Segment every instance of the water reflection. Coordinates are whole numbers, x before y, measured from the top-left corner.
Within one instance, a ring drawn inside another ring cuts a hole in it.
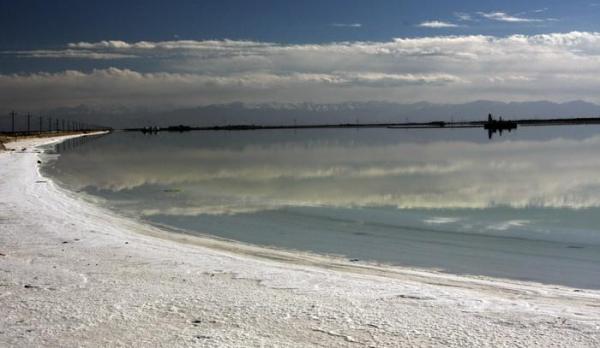
[[[352,141],[324,137],[308,139],[294,138],[265,143],[265,133],[236,133],[236,137],[227,137],[221,147],[204,145],[213,139],[205,139],[206,133],[194,133],[147,138],[125,134],[111,135],[82,150],[64,151],[55,166],[68,183],[77,189],[126,195],[132,192],[147,199],[156,198],[151,207],[145,207],[144,214],[163,213],[184,214],[227,213],[273,209],[283,206],[325,206],[342,207],[391,206],[399,208],[483,208],[499,206],[522,207],[587,208],[600,206],[600,159],[596,155],[600,147],[600,135],[583,139],[515,140],[482,143],[456,140],[421,143],[403,142],[383,142],[373,133],[353,135]],[[174,142],[179,137],[183,138],[183,143]],[[379,131],[388,134],[395,131]]]
[[[600,288],[600,187],[599,128],[565,128],[566,137],[556,137],[556,128],[523,130],[490,142],[480,130],[432,131],[364,130],[288,132],[254,132],[162,134],[154,136],[126,133],[116,133],[60,151],[61,156],[43,169],[65,186],[105,199],[106,204],[122,213],[194,233],[200,232],[256,244],[345,255],[350,258],[441,269],[451,272],[526,279],[581,287]]]

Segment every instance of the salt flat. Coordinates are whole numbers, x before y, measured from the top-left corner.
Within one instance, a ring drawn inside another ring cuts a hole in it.
[[[40,151],[36,146],[64,138],[24,140],[7,144],[13,151],[0,152],[0,331],[0,346],[223,346],[334,347],[523,346],[592,347],[600,345],[600,291],[582,290],[565,287],[478,277],[462,277],[429,271],[350,263],[342,259],[267,249],[212,239],[177,235],[121,217],[81,199],[75,193],[67,192],[39,174],[37,166]]]

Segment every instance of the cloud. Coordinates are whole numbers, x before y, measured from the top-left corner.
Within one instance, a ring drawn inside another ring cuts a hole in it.
[[[600,32],[570,32],[538,35],[513,35],[502,37],[479,35],[461,35],[402,38],[380,42],[360,41],[311,44],[282,44],[267,42],[222,40],[190,40],[125,42],[120,40],[72,43],[55,50],[35,50],[2,52],[18,58],[56,60],[62,66],[73,57],[90,59],[84,68],[52,73],[10,74],[0,75],[0,103],[3,107],[35,109],[49,106],[100,105],[131,105],[183,107],[228,102],[301,102],[332,103],[350,101],[384,100],[399,102],[431,101],[445,103],[485,99],[519,101],[545,99],[555,101],[581,99],[599,102],[600,98],[595,91],[600,90],[600,80],[597,76],[600,66]]]
[[[457,25],[452,23],[434,20],[432,21],[427,21],[423,22],[418,25],[419,27],[430,28],[454,28],[459,26]]]
[[[459,77],[447,74],[397,74],[375,73],[340,73],[335,79],[338,84],[350,87],[360,86],[379,87],[377,88],[413,85],[443,85],[462,82],[465,82]]]
[[[0,102],[25,105],[34,103],[44,107],[54,107],[84,104],[96,105],[104,103],[127,105],[142,105],[153,106],[157,102],[161,104],[173,104],[190,106],[215,102],[229,102],[238,100],[246,96],[284,92],[286,98],[312,88],[324,90],[363,88],[396,88],[408,86],[439,86],[462,82],[460,78],[447,74],[402,74],[339,72],[325,73],[294,73],[280,74],[261,72],[251,72],[222,76],[182,73],[141,73],[127,69],[110,68],[94,70],[88,73],[72,70],[59,73],[51,73],[0,75],[0,88],[12,91],[0,97]]]
[[[332,27],[347,28],[361,28],[363,24],[359,23],[332,23],[331,25]]]
[[[126,42],[115,40],[109,40],[107,41],[102,41],[94,43],[81,42],[77,43],[72,43],[68,44],[68,48],[79,49],[89,49],[110,48],[116,49],[123,48],[130,48],[134,46]],[[140,42],[135,46],[141,47],[145,47],[145,42]]]
[[[547,6],[546,8],[545,8],[536,9],[530,12],[534,13],[542,13],[548,11],[548,10]]]
[[[457,20],[464,21],[471,21],[473,20],[472,16],[468,13],[460,12],[456,12],[455,11],[454,16],[459,19]]]
[[[117,53],[99,52],[87,50],[71,49],[66,49],[62,50],[40,50],[18,51],[6,51],[1,53],[4,55],[12,55],[21,58],[40,58],[55,59],[59,58],[68,59],[84,59],[107,60],[137,58],[136,55]]]
[[[543,22],[545,20],[539,19],[529,18],[513,16],[508,14],[504,12],[478,12],[478,14],[487,19],[504,22],[517,23]]]

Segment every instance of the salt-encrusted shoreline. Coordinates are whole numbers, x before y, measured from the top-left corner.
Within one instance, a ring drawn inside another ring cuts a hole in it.
[[[64,191],[39,174],[37,146],[53,141],[62,139],[32,139],[6,144],[17,151],[0,152],[0,320],[0,346],[324,346],[562,346],[600,346],[600,292],[523,282],[456,276],[413,270],[352,264],[323,257],[267,250],[223,241],[166,234],[159,229],[117,216]],[[187,239],[181,244],[173,239]]]

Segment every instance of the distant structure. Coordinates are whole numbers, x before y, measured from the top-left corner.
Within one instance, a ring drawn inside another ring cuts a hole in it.
[[[207,126],[199,127],[182,125],[178,125],[166,127],[154,127],[134,128],[122,129],[125,131],[137,131],[146,134],[156,134],[160,132],[177,132],[202,131],[240,131],[302,129],[367,128],[410,129],[432,129],[455,128],[482,128],[487,131],[490,140],[496,132],[500,135],[505,131],[511,132],[519,127],[544,126],[590,125],[600,125],[600,117],[560,118],[542,118],[526,119],[504,120],[500,117],[496,120],[490,112],[486,120],[476,121],[454,121],[454,117],[450,122],[442,121],[420,122],[390,123],[349,123],[327,124],[306,124],[298,125],[295,120],[293,125],[267,125],[245,124],[231,124],[219,126]]]
[[[491,139],[494,133],[498,132],[501,137],[503,131],[505,130],[509,132],[517,128],[518,125],[516,121],[508,121],[502,120],[502,116],[497,120],[494,119],[491,113],[488,115],[488,119],[486,123],[482,126],[488,131],[488,138]]]
[[[144,127],[138,130],[145,134],[157,134],[160,130],[160,128],[158,127]]]

